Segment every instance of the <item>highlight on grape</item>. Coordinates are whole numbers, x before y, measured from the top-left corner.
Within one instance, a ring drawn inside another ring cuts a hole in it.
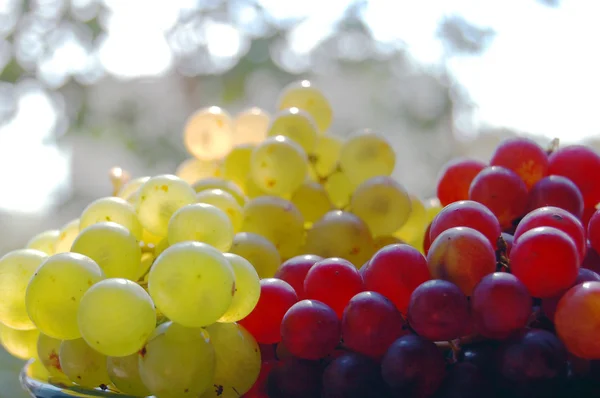
[[[587,146],[544,147],[526,138],[513,138],[499,144],[488,163],[463,158],[450,161],[440,172],[435,198],[418,198],[392,177],[396,164],[395,151],[382,134],[362,129],[344,139],[329,131],[334,113],[325,94],[307,80],[285,87],[271,112],[253,107],[234,116],[216,105],[191,114],[183,130],[183,141],[191,156],[170,175],[132,176],[118,167],[109,172],[115,191],[87,206],[76,220],[34,236],[25,246],[0,258],[0,342],[13,356],[30,361],[24,371],[25,386],[54,386],[80,395],[95,388],[110,396],[173,398],[245,397],[250,398],[372,398],[594,397],[600,394],[600,215],[600,156]]]

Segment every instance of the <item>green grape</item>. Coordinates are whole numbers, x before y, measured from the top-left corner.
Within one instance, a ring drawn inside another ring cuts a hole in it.
[[[206,243],[224,252],[229,250],[233,240],[234,232],[232,223],[227,214],[215,206],[204,203],[195,203],[183,207],[174,213],[169,223],[168,234],[169,244],[173,245],[180,242],[191,241],[196,241]]]
[[[34,324],[27,313],[26,304],[26,289],[31,278],[39,267],[48,257],[46,254],[40,251],[31,249],[19,249],[8,253],[0,259],[0,323],[13,329],[26,330],[30,330],[35,328]]]
[[[309,226],[316,221],[333,208],[333,206],[324,188],[317,182],[306,181],[295,191],[291,198],[291,202],[297,207],[302,214],[306,224]]]
[[[235,280],[232,268],[228,261],[220,251],[206,244],[197,242],[184,242],[174,244],[164,251],[156,260],[150,271],[148,281],[148,290],[157,308],[171,320],[187,327],[201,327],[214,323],[226,312],[230,305],[235,288]]]
[[[61,340],[50,337],[40,332],[37,342],[37,356],[48,372],[50,377],[60,380],[66,377],[60,364],[59,358],[60,346],[62,342]]]
[[[40,334],[37,329],[27,330],[19,330],[13,329],[2,324],[0,324],[0,342],[6,351],[15,357],[20,359],[27,360],[37,356],[37,345],[38,337]]]
[[[97,351],[108,356],[125,356],[130,355],[140,350],[156,326],[156,314],[153,301],[145,290],[136,283],[122,278],[113,278],[99,281],[82,296],[77,315],[79,329],[84,340]]]
[[[291,202],[274,196],[263,196],[250,200],[244,209],[244,219],[242,231],[255,233],[263,236],[273,243],[279,252],[282,258],[290,258],[296,255],[303,244],[304,236],[304,221],[300,212]]]
[[[234,142],[236,145],[245,144],[258,144],[264,140],[267,135],[267,131],[270,121],[270,115],[265,111],[257,107],[253,107],[242,112],[237,115],[234,121]]]
[[[48,255],[54,254],[55,250],[56,243],[60,235],[60,230],[47,230],[35,236],[27,243],[26,248],[31,249],[38,250],[43,252]]]
[[[441,211],[443,207],[440,202],[438,198],[432,198],[425,201],[425,209],[427,216],[427,221],[428,223],[432,222],[436,215]]]
[[[116,196],[120,198],[124,199],[130,203],[134,204],[138,192],[142,185],[150,179],[150,177],[146,176],[145,177],[141,177],[133,179],[126,183],[119,191]]]
[[[212,106],[208,108],[200,109],[188,118],[184,129],[183,138],[185,146],[189,153],[200,160],[209,161],[222,158],[230,151],[233,144],[233,123],[229,114],[221,108],[216,106]]]
[[[246,194],[249,199],[253,199],[257,197],[262,196],[269,195],[259,187],[251,176],[250,175],[248,179],[246,182],[245,186],[245,190]]]
[[[81,335],[77,322],[77,312],[81,298],[90,287],[101,280],[104,276],[99,266],[91,258],[75,253],[60,253],[49,257],[37,270],[27,286],[25,301],[29,316],[39,330],[50,337],[63,340],[78,339]]]
[[[345,208],[349,204],[354,188],[354,186],[344,171],[334,171],[327,179],[324,185],[326,191],[333,204],[338,208]]]
[[[156,257],[163,251],[168,247],[168,243],[166,246],[157,247],[153,253],[143,253],[141,259],[140,267],[138,272],[139,276],[138,280],[142,278],[143,276],[147,275]],[[167,242],[167,240],[165,237],[164,241]],[[160,250],[160,252],[157,251]]]
[[[411,200],[405,188],[390,177],[384,176],[372,178],[362,183],[355,191],[352,196],[350,205],[353,213],[362,219],[368,226],[373,236],[387,235],[391,235],[406,223],[411,213]]]
[[[116,197],[105,197],[97,200],[88,205],[80,217],[80,230],[97,223],[104,222],[114,222],[124,227],[140,242],[143,236],[143,229],[140,223],[134,207],[129,203],[123,199]]]
[[[270,278],[274,276],[281,263],[281,256],[272,242],[259,234],[242,232],[235,235],[230,252],[238,255],[249,261],[254,267],[260,278]]]
[[[139,358],[139,373],[144,384],[151,393],[161,398],[195,398],[201,396],[212,384],[215,372],[215,351],[211,343],[208,333],[202,328],[187,328],[172,322],[167,322],[160,325],[155,331],[142,351]]]
[[[207,327],[207,331],[210,336],[211,343],[214,348],[216,360],[213,384],[212,388],[208,388],[201,398],[219,397],[224,398],[237,398],[249,391],[256,381],[259,375],[261,367],[261,355],[259,347],[253,336],[241,326],[235,323],[218,323]]]
[[[190,184],[192,184],[201,179],[216,176],[219,172],[219,167],[217,161],[205,161],[194,158],[190,158],[181,163],[176,170],[175,175]]]
[[[89,388],[96,388],[102,385],[106,385],[110,383],[110,379],[106,369],[107,357],[91,348],[83,339],[74,339],[72,340],[66,340],[61,343],[59,351],[59,358],[61,367],[65,375],[73,382],[81,386]]]
[[[271,123],[268,130],[268,136],[272,137],[281,135],[291,139],[302,147],[306,153],[313,153],[317,142],[318,130],[310,114],[296,107],[292,108],[284,109],[277,113]]]
[[[235,291],[230,305],[226,312],[219,318],[218,322],[235,322],[244,318],[251,313],[258,301],[260,294],[260,279],[258,273],[250,262],[240,255],[229,253],[223,254],[229,262],[233,270],[235,278]]]
[[[122,392],[126,394],[143,397],[152,395],[143,383],[139,371],[139,353],[135,353],[124,357],[107,357],[107,369],[108,375],[112,383]]]
[[[152,245],[156,246],[158,244],[164,239],[166,239],[167,238],[161,236],[155,235],[148,231],[144,229],[143,231],[141,244],[144,245]]]
[[[342,146],[340,156],[340,165],[353,184],[357,186],[368,179],[377,176],[388,176],[392,174],[395,166],[395,154],[393,149],[387,140],[381,136],[368,130],[367,130],[350,137]]]
[[[427,227],[428,219],[425,207],[422,201],[417,197],[413,195],[409,195],[410,197],[412,210],[406,223],[398,230],[393,234],[395,237],[408,242],[412,241],[423,236],[424,232]]]
[[[243,192],[238,185],[231,181],[229,181],[223,178],[216,177],[212,178],[207,178],[196,182],[193,185],[194,191],[198,193],[205,190],[214,189],[220,189],[227,192],[233,196],[238,202],[242,207],[246,202],[246,198]]]
[[[404,241],[394,236],[391,236],[388,235],[384,236],[379,236],[374,239],[375,252],[389,245],[396,244],[400,244],[405,243]]]
[[[343,258],[353,263],[356,267],[360,267],[369,260],[374,253],[375,245],[372,237],[366,224],[358,217],[351,213],[338,210],[327,212],[324,217],[317,221],[307,233],[306,242],[303,252],[317,255],[325,258],[334,257],[338,257]]]
[[[224,158],[221,168],[221,174],[226,179],[232,181],[240,187],[245,190],[245,186],[249,175],[251,154],[255,147],[253,144],[246,144],[242,145],[239,145],[233,148],[231,152]]]
[[[163,238],[156,246],[154,252],[154,257],[152,261],[156,258],[165,250],[170,246],[169,243],[168,238]]]
[[[278,103],[278,109],[283,109],[292,107],[296,107],[307,111],[313,118],[321,132],[326,132],[332,121],[332,109],[330,103],[321,91],[317,88],[308,80],[303,80],[289,85],[282,90]]]
[[[113,222],[99,222],[91,225],[83,229],[73,243],[71,252],[82,254],[94,260],[101,268],[105,276],[110,278],[121,277],[136,281],[138,279],[141,265],[141,249],[135,237],[124,227]]]
[[[338,163],[343,143],[342,139],[331,134],[327,134],[319,135],[315,151],[311,158],[311,162],[314,170],[319,177],[327,177],[335,171]]]
[[[168,224],[171,217],[177,210],[184,206],[196,202],[195,192],[188,183],[175,176],[169,175],[159,175],[148,180],[140,189],[139,193],[140,195],[136,210],[140,221],[143,227],[153,234],[163,237],[167,235]]]
[[[54,254],[70,252],[71,248],[73,242],[79,233],[80,229],[80,219],[76,219],[71,221],[65,225],[61,228],[59,237],[56,242],[55,247]]]
[[[211,189],[202,191],[197,194],[197,199],[198,203],[203,203],[215,206],[226,214],[231,221],[234,232],[238,232],[241,227],[243,219],[243,209],[232,195],[227,192],[220,189]]]
[[[33,358],[26,366],[25,371],[27,376],[31,379],[44,382],[48,381],[51,377],[48,372],[39,359]],[[64,385],[64,381],[59,381]],[[56,380],[50,380],[52,383]],[[67,384],[70,383],[67,379]]]

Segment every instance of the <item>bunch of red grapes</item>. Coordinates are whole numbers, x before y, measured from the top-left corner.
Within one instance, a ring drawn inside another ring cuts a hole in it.
[[[519,138],[505,141],[496,150],[489,165],[465,158],[449,163],[442,172],[437,187],[438,197],[444,207],[428,227],[424,242],[426,257],[410,245],[394,244],[382,248],[359,270],[344,259],[303,255],[287,260],[273,278],[261,280],[261,299],[253,312],[241,322],[262,346],[263,368],[258,381],[245,397],[301,398],[306,397],[343,398],[427,397],[446,398],[519,397],[600,397],[600,246],[600,213],[594,208],[600,201],[600,157],[586,146],[569,146],[549,152],[530,140]]]

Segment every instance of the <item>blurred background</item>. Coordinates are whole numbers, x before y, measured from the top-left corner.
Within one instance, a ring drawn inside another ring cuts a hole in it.
[[[515,134],[528,135],[545,146],[556,136],[562,143],[583,142],[599,147],[600,120],[596,116],[600,61],[595,52],[600,26],[597,22],[600,4],[593,0],[301,0],[0,0],[0,255],[24,245],[31,236],[46,229],[57,228],[78,215],[89,201],[111,193],[108,169],[118,164],[135,176],[172,172],[187,156],[180,136],[187,117],[198,108],[218,104],[234,114],[253,105],[273,112],[278,92],[288,83],[307,77],[321,87],[334,107],[333,134],[346,135],[365,126],[375,129],[389,137],[399,155],[395,175],[413,193],[426,197],[434,194],[437,173],[447,160],[460,155],[487,160],[499,140]],[[0,357],[0,397],[21,398],[15,374],[21,363]]]

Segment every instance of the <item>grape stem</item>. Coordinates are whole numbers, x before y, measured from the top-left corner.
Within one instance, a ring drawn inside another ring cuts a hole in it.
[[[549,145],[547,150],[546,151],[546,152],[548,156],[557,151],[559,148],[560,141],[559,138],[554,138]]]
[[[507,252],[508,250],[508,246],[506,242],[502,236],[499,236],[496,241],[497,245],[497,248],[495,252],[497,264],[496,265],[497,272],[510,272],[510,263]]]

